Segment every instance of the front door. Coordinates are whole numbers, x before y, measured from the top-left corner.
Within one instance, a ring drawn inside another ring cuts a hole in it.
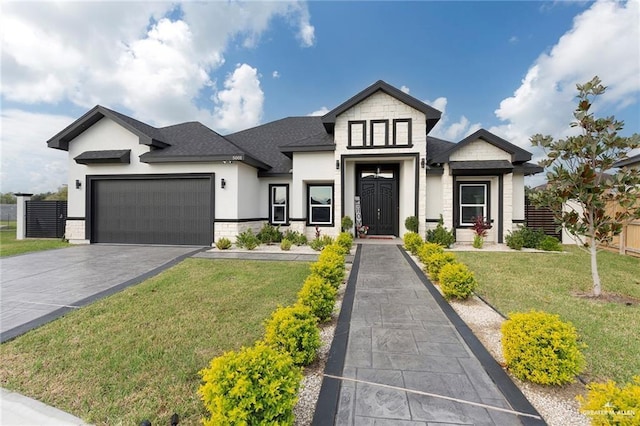
[[[361,200],[362,224],[369,227],[369,235],[398,235],[398,166],[391,164],[362,164],[357,167],[358,181],[358,194]]]

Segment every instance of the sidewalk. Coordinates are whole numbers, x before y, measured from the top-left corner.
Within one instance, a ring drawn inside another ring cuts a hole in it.
[[[0,424],[8,426],[74,426],[86,424],[79,418],[38,401],[27,397],[4,389],[0,389]]]
[[[412,261],[396,245],[360,245],[345,296],[314,420],[314,425],[398,425],[425,426],[435,424],[516,425],[545,424],[535,418],[538,414],[466,326]],[[494,410],[490,406],[525,413],[529,416]]]

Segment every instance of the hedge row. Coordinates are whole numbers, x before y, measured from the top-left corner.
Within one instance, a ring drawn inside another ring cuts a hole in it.
[[[203,382],[198,392],[210,417],[203,419],[204,425],[288,425],[293,424],[293,412],[302,378],[302,366],[312,364],[317,358],[317,351],[321,345],[319,323],[330,320],[337,295],[337,290],[345,275],[345,255],[349,253],[353,242],[352,235],[342,232],[335,242],[324,247],[317,261],[311,265],[311,273],[306,279],[299,293],[296,303],[291,306],[278,308],[265,323],[265,334],[263,340],[257,342],[251,347],[244,347],[238,351],[230,351],[212,360],[209,366],[200,372]]]

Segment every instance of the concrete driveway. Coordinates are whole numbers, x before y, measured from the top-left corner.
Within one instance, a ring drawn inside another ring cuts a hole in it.
[[[178,246],[101,245],[80,246],[21,255],[0,259],[1,282],[0,291],[0,341],[4,342],[55,319],[66,313],[140,282],[154,275],[201,250],[203,248]]]

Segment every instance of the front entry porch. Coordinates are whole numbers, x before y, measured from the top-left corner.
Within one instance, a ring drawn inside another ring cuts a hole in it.
[[[393,236],[399,236],[399,168],[398,164],[380,164],[365,163],[356,165],[356,195],[360,197],[362,220],[362,225],[369,227],[367,235],[374,236],[378,235]]]

